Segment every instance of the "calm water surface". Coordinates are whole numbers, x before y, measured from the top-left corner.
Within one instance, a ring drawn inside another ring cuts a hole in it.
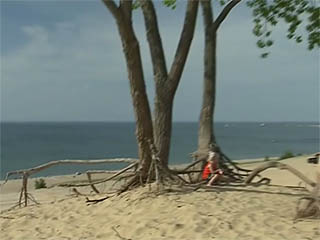
[[[31,167],[54,160],[71,159],[94,159],[120,157],[137,157],[137,149],[135,137],[135,123],[116,123],[112,122],[96,123],[37,123],[1,123],[1,179],[9,171]],[[215,130],[217,140],[226,154],[233,159],[262,158],[266,156],[278,156],[287,150],[297,154],[319,152],[319,123],[267,123],[263,124],[259,123],[215,123]],[[186,163],[191,161],[189,154],[197,149],[197,123],[174,123],[170,160],[170,164]],[[40,174],[41,176],[67,174],[88,169],[93,167],[70,165],[52,167]],[[94,169],[114,169],[121,166],[109,164],[107,165],[95,165]]]

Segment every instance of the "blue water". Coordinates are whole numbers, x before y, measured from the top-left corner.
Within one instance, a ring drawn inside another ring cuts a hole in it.
[[[121,157],[137,157],[137,147],[135,137],[135,128],[134,123],[116,123],[112,122],[102,123],[93,122],[87,123],[1,123],[1,179],[3,179],[6,172],[19,169],[28,168],[53,160],[72,159],[95,159]],[[262,158],[266,156],[278,156],[286,151],[290,151],[296,154],[311,153],[319,151],[319,123],[266,123],[263,127],[258,123],[215,123],[216,138],[225,153],[233,159]],[[170,164],[187,163],[191,161],[189,154],[197,149],[197,123],[174,123],[170,160]],[[55,166],[39,174],[42,176],[68,174],[89,169],[115,169],[120,165],[104,164],[87,167],[74,165]]]

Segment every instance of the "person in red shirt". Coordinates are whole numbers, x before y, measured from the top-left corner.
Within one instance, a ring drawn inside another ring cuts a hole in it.
[[[207,184],[207,186],[212,186],[219,178],[223,173],[224,172],[220,169],[219,168],[219,154],[216,152],[210,151],[208,156],[207,163],[204,168],[203,170],[202,177],[203,180],[209,180]]]

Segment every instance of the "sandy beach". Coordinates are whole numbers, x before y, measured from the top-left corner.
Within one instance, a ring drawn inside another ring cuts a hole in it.
[[[305,186],[299,178],[284,170],[268,169],[261,175],[271,178],[271,184],[260,186],[216,186],[209,188],[203,188],[193,191],[175,189],[159,195],[154,189],[155,185],[136,189],[118,196],[109,194],[109,198],[102,202],[88,205],[85,198],[93,199],[104,198],[106,194],[94,195],[89,187],[76,188],[83,194],[76,196],[71,188],[55,186],[59,183],[76,181],[80,181],[86,176],[62,176],[44,178],[49,188],[34,190],[34,179],[29,181],[29,191],[40,204],[6,211],[18,201],[21,184],[21,180],[11,180],[0,188],[1,199],[0,204],[2,212],[0,216],[1,240],[18,239],[29,240],[44,239],[57,240],[68,239],[72,240],[89,239],[133,239],[187,239],[194,240],[216,239],[239,240],[243,239],[250,240],[288,239],[292,240],[311,239],[320,239],[320,220],[295,220],[296,208],[299,198],[306,194]],[[320,165],[308,164],[306,155],[281,161],[299,170],[314,181],[316,172],[320,172]],[[247,168],[255,168],[260,162],[241,164]],[[97,186],[101,190],[107,190],[111,183]]]

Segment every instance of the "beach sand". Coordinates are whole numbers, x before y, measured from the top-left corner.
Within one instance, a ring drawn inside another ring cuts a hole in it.
[[[155,185],[142,187],[123,194],[119,196],[112,195],[105,201],[95,204],[87,205],[85,196],[75,196],[71,188],[51,187],[60,182],[78,181],[85,176],[63,176],[46,178],[48,189],[33,190],[33,179],[29,184],[29,191],[41,204],[7,211],[3,211],[0,215],[1,232],[0,236],[2,240],[16,239],[27,240],[47,239],[51,240],[110,239],[120,240],[129,239],[135,240],[140,239],[162,239],[205,240],[210,239],[233,240],[267,240],[272,239],[277,240],[288,239],[292,240],[311,239],[315,240],[320,239],[320,220],[295,220],[296,208],[299,198],[307,193],[299,179],[286,170],[269,169],[261,174],[272,179],[271,184],[267,186],[216,186],[205,189],[201,188],[196,191],[181,190],[177,189],[159,195],[154,189]],[[7,209],[18,201],[21,180],[12,180],[0,188],[1,200],[1,210]],[[302,156],[284,160],[282,162],[293,166],[315,181],[315,173],[320,171],[320,166],[306,163],[307,156]],[[92,194],[90,188],[77,188],[81,193]],[[244,167],[253,168],[262,163],[241,164]],[[89,195],[90,199],[104,198],[105,194],[99,195]],[[111,186],[106,185],[98,187],[106,189]]]

